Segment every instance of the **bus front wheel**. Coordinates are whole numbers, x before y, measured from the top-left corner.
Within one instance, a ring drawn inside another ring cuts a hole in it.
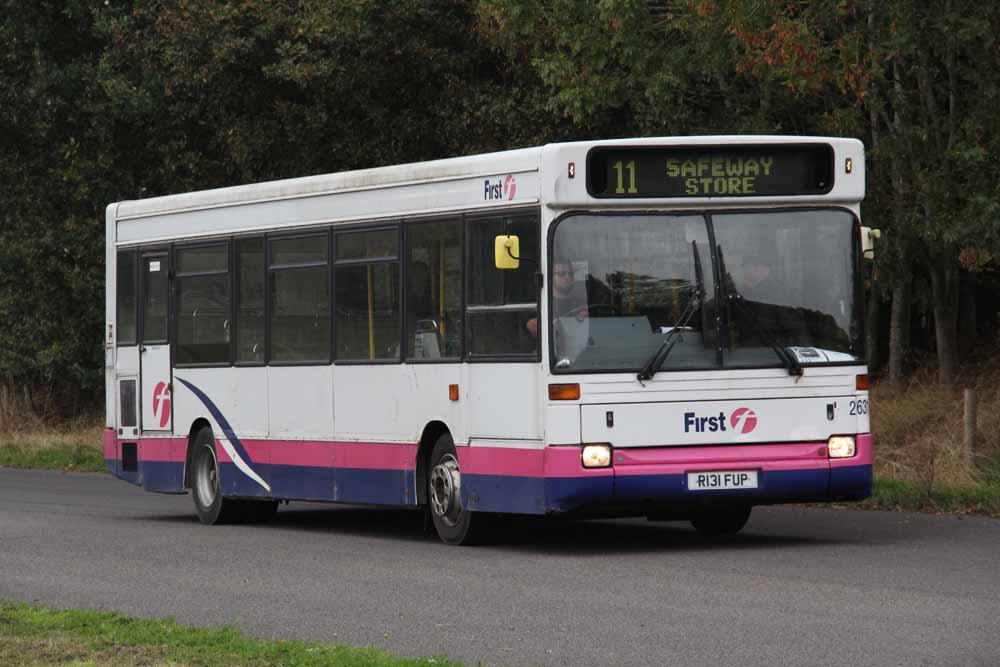
[[[451,435],[443,434],[438,439],[432,451],[429,468],[427,497],[430,510],[430,514],[435,530],[442,541],[450,545],[467,545],[473,542],[473,524],[481,524],[485,518],[463,508],[461,496],[461,473],[455,447]]]
[[[736,534],[744,527],[749,518],[752,507],[748,506],[724,507],[709,507],[701,509],[690,519],[693,526],[700,535],[711,537],[717,537]]]

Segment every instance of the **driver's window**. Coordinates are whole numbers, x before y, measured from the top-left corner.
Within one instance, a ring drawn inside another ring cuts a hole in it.
[[[536,215],[518,217],[502,216],[471,220],[468,224],[468,276],[466,320],[467,328],[466,348],[468,357],[508,357],[536,359],[539,351],[537,327],[533,333],[530,324],[533,320],[537,323],[538,306],[537,302],[538,290],[534,275],[539,271],[538,260],[539,221]],[[521,261],[518,269],[497,269],[494,260],[494,238],[502,234],[519,236]]]

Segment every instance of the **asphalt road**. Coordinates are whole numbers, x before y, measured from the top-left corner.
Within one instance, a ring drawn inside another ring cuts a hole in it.
[[[722,543],[701,539],[685,524],[664,524],[633,520],[566,522],[527,520],[508,525],[495,545],[453,549],[422,533],[419,515],[409,512],[308,504],[283,505],[274,523],[260,526],[204,527],[195,520],[190,497],[152,495],[108,476],[0,469],[0,597],[59,606],[113,610],[144,617],[170,616],[192,625],[232,624],[258,636],[378,645],[401,655],[445,655],[472,663],[568,665],[716,665],[721,664],[1000,665],[1000,520],[790,507],[756,509],[743,533]]]

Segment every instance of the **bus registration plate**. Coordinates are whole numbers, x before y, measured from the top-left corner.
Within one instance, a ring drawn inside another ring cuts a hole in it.
[[[758,489],[758,471],[706,471],[704,472],[692,472],[687,474],[687,488],[692,491],[707,490],[742,489]]]

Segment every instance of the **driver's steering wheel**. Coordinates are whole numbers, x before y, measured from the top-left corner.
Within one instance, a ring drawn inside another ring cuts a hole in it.
[[[620,315],[620,312],[617,307],[609,303],[597,303],[582,307],[588,310],[588,312],[593,313],[596,311],[606,316]]]
[[[597,310],[601,311],[606,315],[616,315],[620,314],[617,308],[613,304],[602,303],[598,304],[590,304],[578,306],[563,313],[558,317],[575,317],[581,319]]]

